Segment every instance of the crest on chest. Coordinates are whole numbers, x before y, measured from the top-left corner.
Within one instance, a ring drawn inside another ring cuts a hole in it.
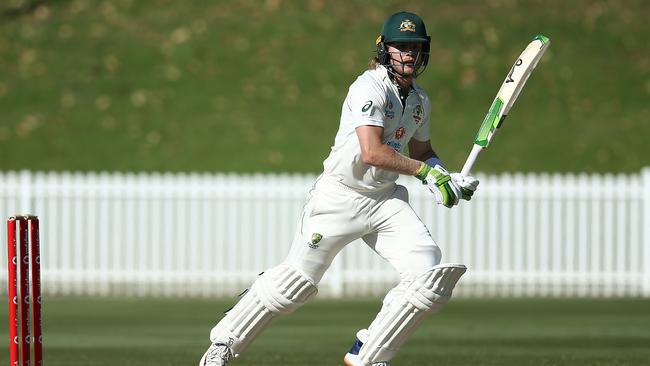
[[[413,112],[412,117],[415,122],[418,126],[422,124],[423,118],[423,110],[421,105],[419,104],[418,104],[413,108]]]
[[[394,105],[392,100],[390,99],[389,99],[384,111],[385,117],[389,119],[393,119],[394,118],[396,113],[394,109]]]

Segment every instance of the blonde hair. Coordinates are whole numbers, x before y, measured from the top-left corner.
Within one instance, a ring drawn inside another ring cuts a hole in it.
[[[368,68],[369,70],[373,70],[377,68],[380,64],[379,58],[377,56],[373,56],[369,61],[368,64]]]

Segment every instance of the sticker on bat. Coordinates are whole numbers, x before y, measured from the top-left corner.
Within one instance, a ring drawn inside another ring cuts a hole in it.
[[[515,67],[522,65],[523,61],[519,58],[514,65],[507,76],[507,81],[506,79],[505,83],[514,82],[514,80],[512,77]]]

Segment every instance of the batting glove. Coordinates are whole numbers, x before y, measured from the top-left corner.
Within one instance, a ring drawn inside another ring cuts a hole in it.
[[[423,163],[421,168],[415,176],[423,182],[429,189],[433,193],[435,202],[444,206],[450,208],[457,204],[462,194],[462,190],[458,183],[454,182],[447,171],[439,165],[435,165],[433,168],[429,165]]]
[[[476,190],[479,183],[478,179],[472,176],[464,176],[459,173],[451,173],[450,176],[452,181],[454,181],[461,189],[462,194],[461,198],[465,200],[469,201]]]

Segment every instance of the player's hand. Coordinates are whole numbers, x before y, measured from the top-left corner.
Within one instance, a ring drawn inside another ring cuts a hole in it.
[[[450,208],[457,204],[462,194],[462,190],[458,183],[454,182],[448,172],[444,168],[439,165],[432,167],[427,164],[424,164],[420,170],[416,175],[429,189],[433,193],[435,202],[444,206]]]
[[[462,194],[461,198],[465,200],[469,201],[476,190],[479,184],[479,180],[472,176],[464,176],[459,173],[451,173],[450,176],[452,181],[454,181],[461,189]]]

